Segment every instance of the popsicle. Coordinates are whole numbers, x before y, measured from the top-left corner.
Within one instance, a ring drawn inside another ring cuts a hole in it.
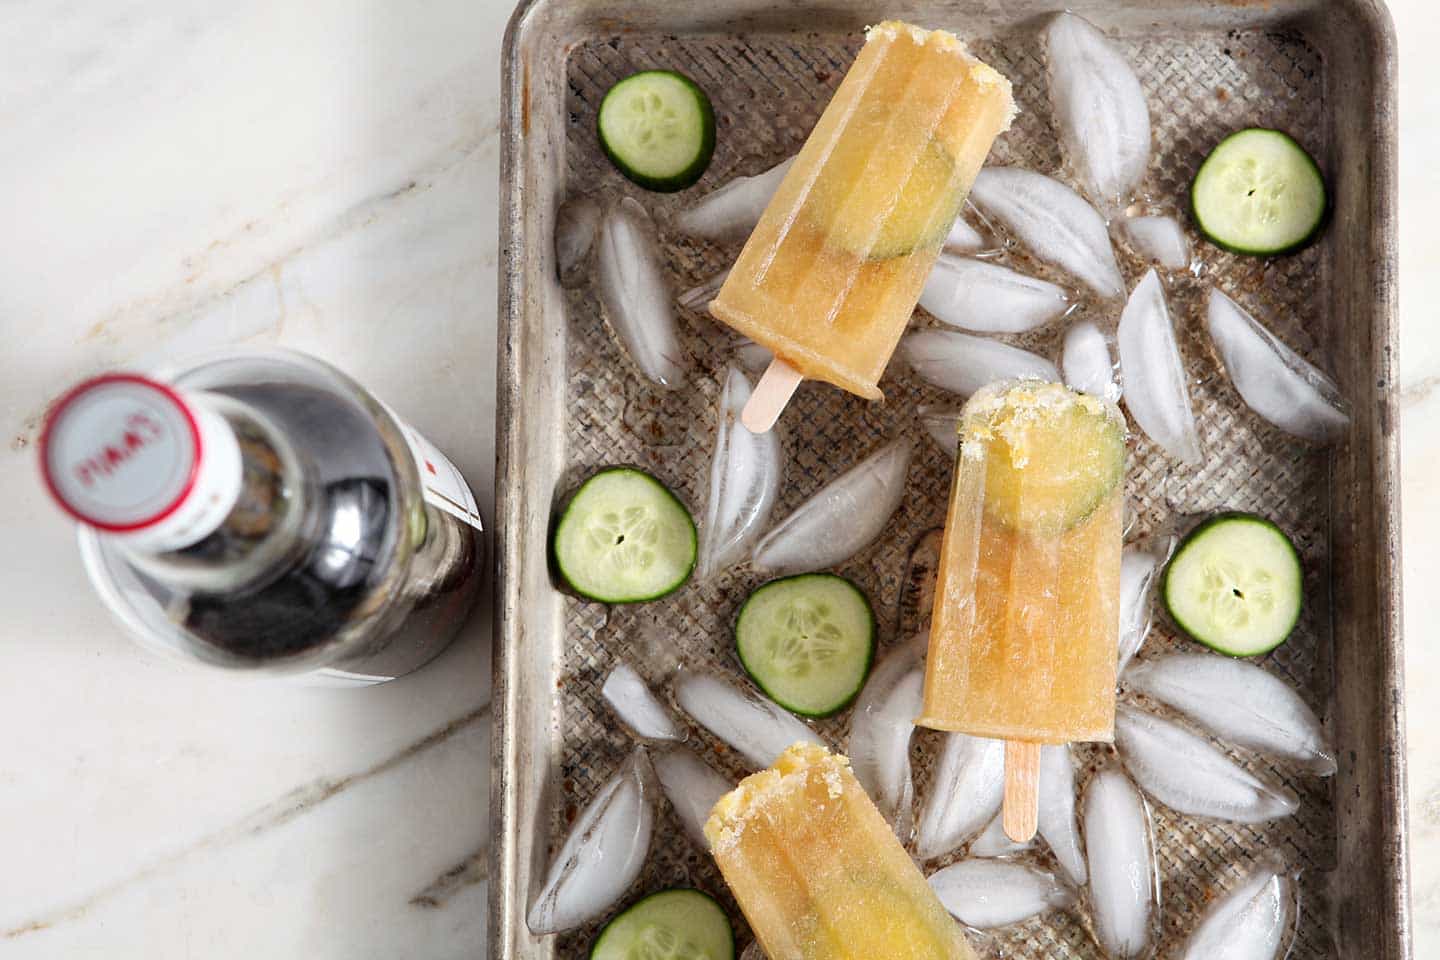
[[[710,309],[719,320],[773,351],[775,357],[741,420],[758,433],[769,428],[802,377],[817,378],[869,399],[881,398],[877,383],[914,309],[928,272],[995,138],[1008,127],[1014,111],[1009,80],[971,55],[953,34],[889,21],[870,28],[862,49],[765,210]]]
[[[1112,740],[1114,723],[1125,444],[1124,419],[1112,402],[1053,383],[1011,380],[978,391],[962,409],[958,454],[938,574],[920,725],[1007,740],[1005,828],[1015,840],[1027,840],[1034,830],[1035,774],[1040,744]]]
[[[810,742],[788,747],[771,768],[749,776],[716,803],[704,830],[712,853],[769,960],[974,960],[973,950],[850,770],[848,760]]]

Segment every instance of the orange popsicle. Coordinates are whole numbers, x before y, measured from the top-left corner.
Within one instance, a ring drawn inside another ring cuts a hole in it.
[[[1124,419],[1112,403],[1056,384],[1024,381],[989,386],[971,397],[961,416],[961,438],[937,581],[921,725],[993,738],[1040,743],[1112,740],[1114,717],[1125,440]]]
[[[954,35],[889,20],[869,29],[865,44],[766,209],[710,309],[718,319],[768,348],[799,377],[824,380],[865,398],[879,398],[878,381],[912,313],[929,270],[996,136],[1007,128],[1014,111],[1009,81],[970,55]]]
[[[704,829],[713,854],[767,956],[773,960],[975,960],[969,944],[851,772],[848,760],[812,743],[797,743],[784,752],[772,768],[750,776],[717,803]]]

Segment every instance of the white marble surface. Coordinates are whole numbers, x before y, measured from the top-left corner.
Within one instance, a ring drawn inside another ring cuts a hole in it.
[[[490,489],[493,469],[493,337],[495,306],[498,52],[509,0],[434,0],[421,6],[377,0],[187,4],[169,0],[98,3],[10,2],[0,11],[0,266],[0,530],[5,623],[0,640],[0,952],[5,958],[440,958],[483,956],[488,772],[488,612],[443,659],[411,678],[367,691],[317,691],[242,683],[157,662],[118,636],[84,581],[70,530],[41,495],[32,456],[37,416],[65,383],[108,365],[244,342],[278,342],[330,357],[374,389],[450,454],[481,492]],[[1440,151],[1440,25],[1420,0],[1393,3],[1402,53],[1402,346],[1411,798],[1417,958],[1440,957],[1440,649],[1433,638],[1440,600],[1428,583],[1440,574],[1440,330],[1428,314],[1440,298],[1440,181],[1433,159]]]
[[[489,611],[463,641],[419,675],[371,690],[318,691],[242,683],[157,662],[119,636],[84,580],[71,531],[41,495],[32,450],[37,414],[65,383],[107,365],[238,342],[278,342],[329,357],[372,388],[448,453],[480,492],[492,488],[498,51],[510,4],[260,0],[244,4],[152,2],[6,4],[0,16],[0,164],[7,228],[0,232],[1,490],[0,578],[8,616],[0,638],[0,888],[0,957],[144,957],[473,958],[484,954],[488,778]]]

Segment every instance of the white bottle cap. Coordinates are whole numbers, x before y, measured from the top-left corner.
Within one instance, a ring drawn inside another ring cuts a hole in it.
[[[116,373],[87,380],[63,396],[50,410],[40,442],[41,467],[46,485],[60,506],[79,522],[123,541],[128,548],[153,552],[179,549],[201,540],[219,526],[235,504],[241,488],[242,468],[238,443],[230,424],[201,400],[138,374]]]

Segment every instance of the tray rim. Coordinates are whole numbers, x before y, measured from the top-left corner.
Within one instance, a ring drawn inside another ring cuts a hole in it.
[[[1384,832],[1378,857],[1387,866],[1384,904],[1388,937],[1377,958],[1408,960],[1413,956],[1407,810],[1400,519],[1398,312],[1398,57],[1394,22],[1384,0],[1330,0],[1329,9],[1344,11],[1367,29],[1378,54],[1369,66],[1374,83],[1375,138],[1369,191],[1372,285],[1370,330],[1374,352],[1369,369],[1376,379],[1378,429],[1370,471],[1378,497],[1369,512],[1376,549],[1375,621],[1380,684],[1375,701],[1386,741],[1381,752],[1379,791]],[[515,693],[516,650],[525,603],[516,575],[527,561],[516,531],[528,514],[514,487],[514,471],[524,469],[525,453],[519,412],[525,379],[515,348],[515,334],[526,324],[524,235],[529,207],[524,191],[530,83],[519,45],[529,18],[546,8],[566,5],[567,0],[520,0],[508,22],[502,44],[501,74],[499,255],[497,347],[496,552],[498,594],[494,612],[492,763],[490,825],[488,957],[513,959],[514,926],[523,924],[523,892],[512,889],[516,820],[512,759],[519,744],[510,712]],[[1254,0],[1196,1],[1194,7],[1246,6]],[[1150,6],[1135,0],[1114,0],[1115,6]],[[549,505],[527,517],[548,516]]]

